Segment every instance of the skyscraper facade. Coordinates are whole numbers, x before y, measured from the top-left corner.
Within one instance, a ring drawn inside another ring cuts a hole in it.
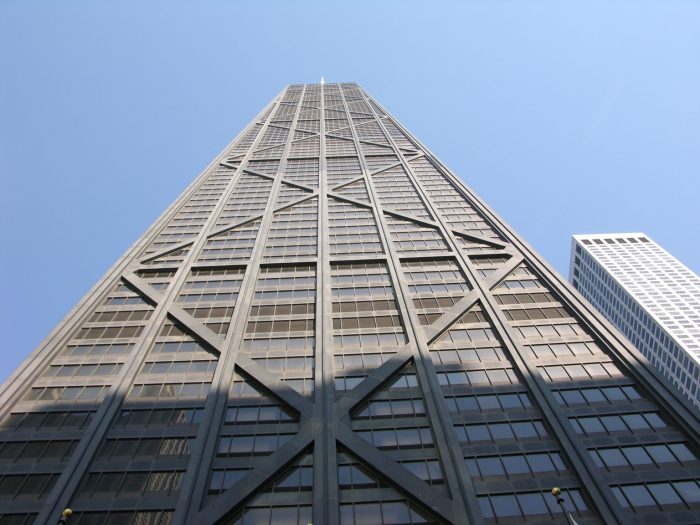
[[[580,235],[573,236],[570,265],[570,279],[576,289],[633,343],[657,369],[697,406],[700,408],[700,278],[643,233]]]
[[[54,523],[65,506],[74,510],[70,523],[89,524],[462,524],[565,523],[567,518],[549,490],[560,486],[564,503],[578,524],[700,523],[700,423],[697,413],[648,367],[639,353],[507,226],[357,84],[289,85],[261,112],[105,276],[10,379],[0,394],[0,522],[5,523]]]

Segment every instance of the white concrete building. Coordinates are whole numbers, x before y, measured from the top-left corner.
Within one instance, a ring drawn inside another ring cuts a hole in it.
[[[569,278],[577,290],[627,337],[640,351],[696,405],[700,405],[700,278],[643,233],[621,233],[614,234],[574,235],[572,243]]]

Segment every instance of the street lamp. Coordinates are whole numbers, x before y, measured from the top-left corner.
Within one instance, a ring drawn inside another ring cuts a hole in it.
[[[557,503],[559,504],[563,511],[566,521],[568,525],[577,525],[577,523],[572,516],[566,507],[566,503],[564,499],[561,495],[561,489],[555,486],[551,491],[552,495],[557,499]]]
[[[58,525],[65,525],[72,514],[74,512],[69,508],[65,508],[67,509],[64,509],[59,520],[58,521]]]

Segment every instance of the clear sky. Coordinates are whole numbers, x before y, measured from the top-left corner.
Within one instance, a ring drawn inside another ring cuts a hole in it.
[[[0,5],[0,221],[3,231],[0,258],[0,381],[7,377],[132,243],[266,103],[289,82],[357,81],[382,103],[562,273],[567,274],[571,234],[643,230],[697,273],[700,267],[700,1],[468,1],[218,2],[45,2],[4,0]]]

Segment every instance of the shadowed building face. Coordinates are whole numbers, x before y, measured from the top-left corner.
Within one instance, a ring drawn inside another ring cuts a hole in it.
[[[700,522],[699,418],[649,368],[639,355],[484,204],[356,84],[290,85],[262,112],[123,257],[5,385],[0,398],[0,518],[7,523],[43,523],[56,521],[65,506],[74,509],[69,524],[286,524],[551,523],[567,519],[550,491],[555,485],[577,523]]]

